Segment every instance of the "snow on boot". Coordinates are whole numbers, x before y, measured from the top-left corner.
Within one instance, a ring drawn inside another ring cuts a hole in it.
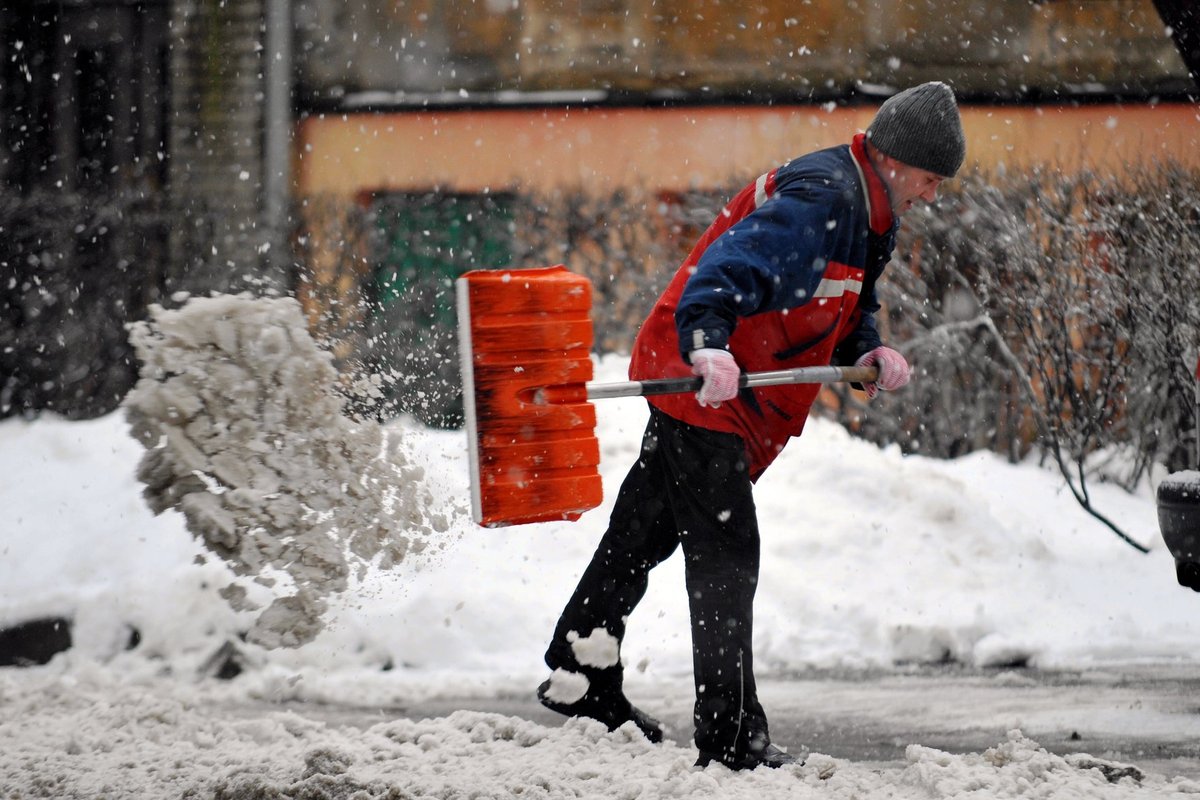
[[[612,732],[627,722],[632,721],[648,740],[654,743],[660,743],[663,738],[663,730],[660,722],[633,706],[622,693],[594,692],[590,689],[579,699],[570,703],[554,698],[551,690],[552,680],[548,679],[538,687],[537,696],[542,705],[551,710],[569,717],[586,717],[600,721]]]

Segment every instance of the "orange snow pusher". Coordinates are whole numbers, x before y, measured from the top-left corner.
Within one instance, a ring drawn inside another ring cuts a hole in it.
[[[456,282],[458,325],[473,516],[476,523],[490,527],[558,520],[573,520],[603,502],[595,410],[591,400],[698,391],[702,379],[691,377],[593,384],[591,282],[559,265],[551,268],[480,270],[464,273]],[[741,387],[846,381],[869,382],[876,378],[876,368],[823,366],[743,374]]]

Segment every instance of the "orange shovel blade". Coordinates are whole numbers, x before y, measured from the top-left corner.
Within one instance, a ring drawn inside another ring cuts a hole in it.
[[[591,283],[558,265],[550,268],[470,271],[461,276],[456,283],[461,364],[469,451],[473,518],[478,524],[489,527],[578,518],[584,512],[599,505],[602,499],[595,409],[587,400],[585,384],[592,378]]]

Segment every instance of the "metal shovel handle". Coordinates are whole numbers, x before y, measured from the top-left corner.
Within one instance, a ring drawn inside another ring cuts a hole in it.
[[[742,373],[738,387],[745,388],[782,385],[845,382],[869,383],[878,379],[877,367],[831,366],[815,366],[754,373]],[[698,391],[704,380],[698,376],[606,383],[588,383],[586,387],[588,400],[684,393]]]

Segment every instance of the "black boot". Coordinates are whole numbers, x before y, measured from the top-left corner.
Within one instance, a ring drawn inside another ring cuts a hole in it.
[[[649,741],[659,744],[663,738],[662,726],[658,721],[633,706],[621,692],[594,692],[590,687],[585,696],[573,703],[568,704],[554,700],[546,695],[552,682],[548,679],[538,687],[537,696],[542,705],[551,710],[569,717],[585,717],[601,721],[611,732],[627,722],[632,721]]]
[[[803,766],[804,758],[787,753],[771,743],[765,731],[759,731],[751,735],[743,753],[728,753],[721,755],[700,751],[699,757],[695,765],[699,767],[706,767],[714,761],[721,763],[732,770],[753,770],[759,766],[763,766],[774,769],[790,765]]]
[[[752,770],[761,765],[772,769],[790,765],[802,766],[805,761],[784,751],[772,744],[768,744],[761,752],[752,754],[748,753],[738,758],[723,759],[717,756],[701,753],[695,765],[699,767],[705,767],[714,761],[722,763],[732,770]]]

